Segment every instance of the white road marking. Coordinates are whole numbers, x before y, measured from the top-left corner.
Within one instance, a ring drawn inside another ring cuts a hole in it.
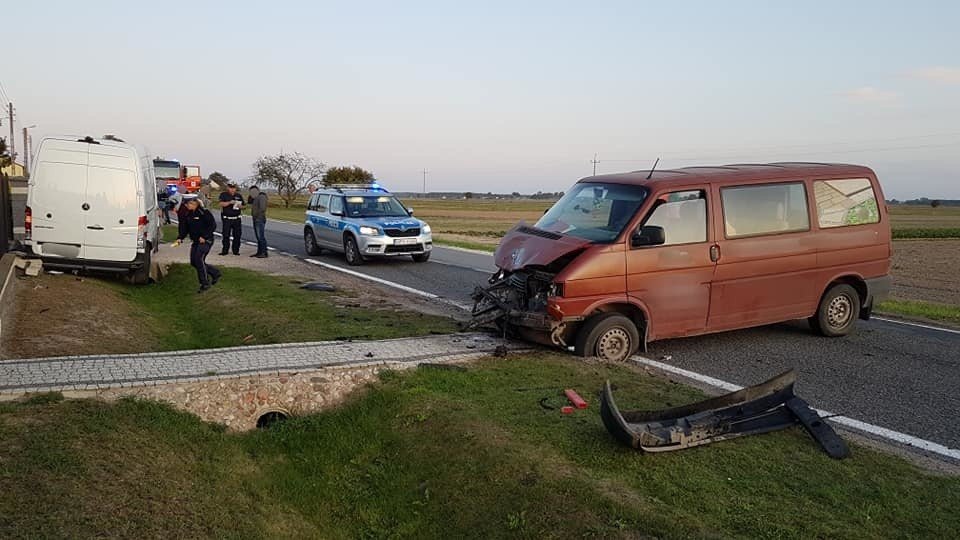
[[[312,259],[307,258],[303,260],[311,264],[317,265],[328,269],[340,272],[360,278],[375,282],[414,294],[432,299],[440,299],[438,295],[410,287],[397,283],[358,272]]]
[[[495,271],[491,270],[459,265],[454,263],[447,262],[434,260],[429,261],[431,262],[447,266],[458,268],[467,269],[479,272],[486,274],[491,274]]]
[[[272,251],[276,251],[276,248],[268,246],[267,249],[267,250]],[[251,243],[251,245],[256,245],[255,243]]]
[[[840,415],[834,416],[834,413],[819,409],[814,409],[820,416],[825,417],[829,416],[830,421],[858,431],[864,432],[872,435],[956,460],[960,460],[960,450],[947,447],[937,443],[844,416]],[[639,356],[635,356],[634,361],[646,365],[731,392],[743,389],[741,386],[667,364]]]
[[[911,326],[950,333],[956,334],[960,334],[960,330],[957,330],[934,326],[918,323],[886,318],[884,317],[873,316],[872,319],[874,319],[886,322]]]
[[[448,245],[441,243],[436,243],[435,241],[435,246],[450,250],[481,255],[493,256],[495,252],[466,248],[456,246]]]

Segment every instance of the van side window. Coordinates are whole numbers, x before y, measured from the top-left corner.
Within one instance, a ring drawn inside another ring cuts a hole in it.
[[[706,196],[703,190],[673,192],[659,197],[652,212],[642,225],[649,226],[658,226],[664,229],[665,241],[664,245],[672,245],[702,242],[707,241],[707,219]]]
[[[809,230],[809,215],[805,188],[803,183],[764,184],[726,188],[721,188],[721,194],[726,238],[733,238],[756,235],[803,231]]]
[[[875,223],[879,223],[879,209],[872,185],[868,178],[819,181],[814,181],[814,193],[817,207],[818,223],[821,228],[830,228]]]

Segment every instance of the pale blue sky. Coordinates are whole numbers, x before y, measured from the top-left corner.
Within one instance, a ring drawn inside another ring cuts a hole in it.
[[[662,167],[750,161],[819,160],[854,162],[875,167],[889,197],[960,197],[960,2],[689,2],[676,7],[667,2],[254,2],[60,2],[40,0],[6,5],[2,37],[7,56],[0,79],[25,124],[39,124],[35,137],[53,133],[116,134],[160,154],[244,179],[258,154],[297,149],[330,164],[356,164],[369,169],[394,190],[420,190],[421,168],[429,168],[429,190],[558,191],[591,172],[590,159],[598,152],[601,173],[643,168],[660,155]]]

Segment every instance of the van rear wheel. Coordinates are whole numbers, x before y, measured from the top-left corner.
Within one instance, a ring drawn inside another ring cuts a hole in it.
[[[636,324],[629,318],[619,313],[604,313],[590,318],[584,324],[577,334],[575,349],[577,355],[587,357],[596,357],[606,361],[619,362],[626,361],[638,350],[640,343],[640,336]]]
[[[151,250],[149,244],[142,257],[143,264],[138,268],[129,272],[125,277],[125,281],[129,284],[136,285],[145,285],[149,283],[150,268],[152,263],[151,258]]]
[[[861,304],[859,295],[853,287],[847,284],[837,284],[830,288],[823,297],[815,315],[808,319],[811,326],[816,332],[828,337],[837,337],[847,335],[853,330],[855,323],[859,316]]]

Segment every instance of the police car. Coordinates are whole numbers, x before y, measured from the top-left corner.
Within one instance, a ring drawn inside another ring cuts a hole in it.
[[[319,255],[323,249],[344,253],[349,265],[360,265],[369,257],[411,256],[416,263],[429,261],[432,245],[431,228],[427,223],[412,217],[412,210],[407,208],[385,189],[374,183],[367,185],[340,185],[328,186],[313,193],[308,203],[305,219],[304,234],[305,251],[309,255]]]

